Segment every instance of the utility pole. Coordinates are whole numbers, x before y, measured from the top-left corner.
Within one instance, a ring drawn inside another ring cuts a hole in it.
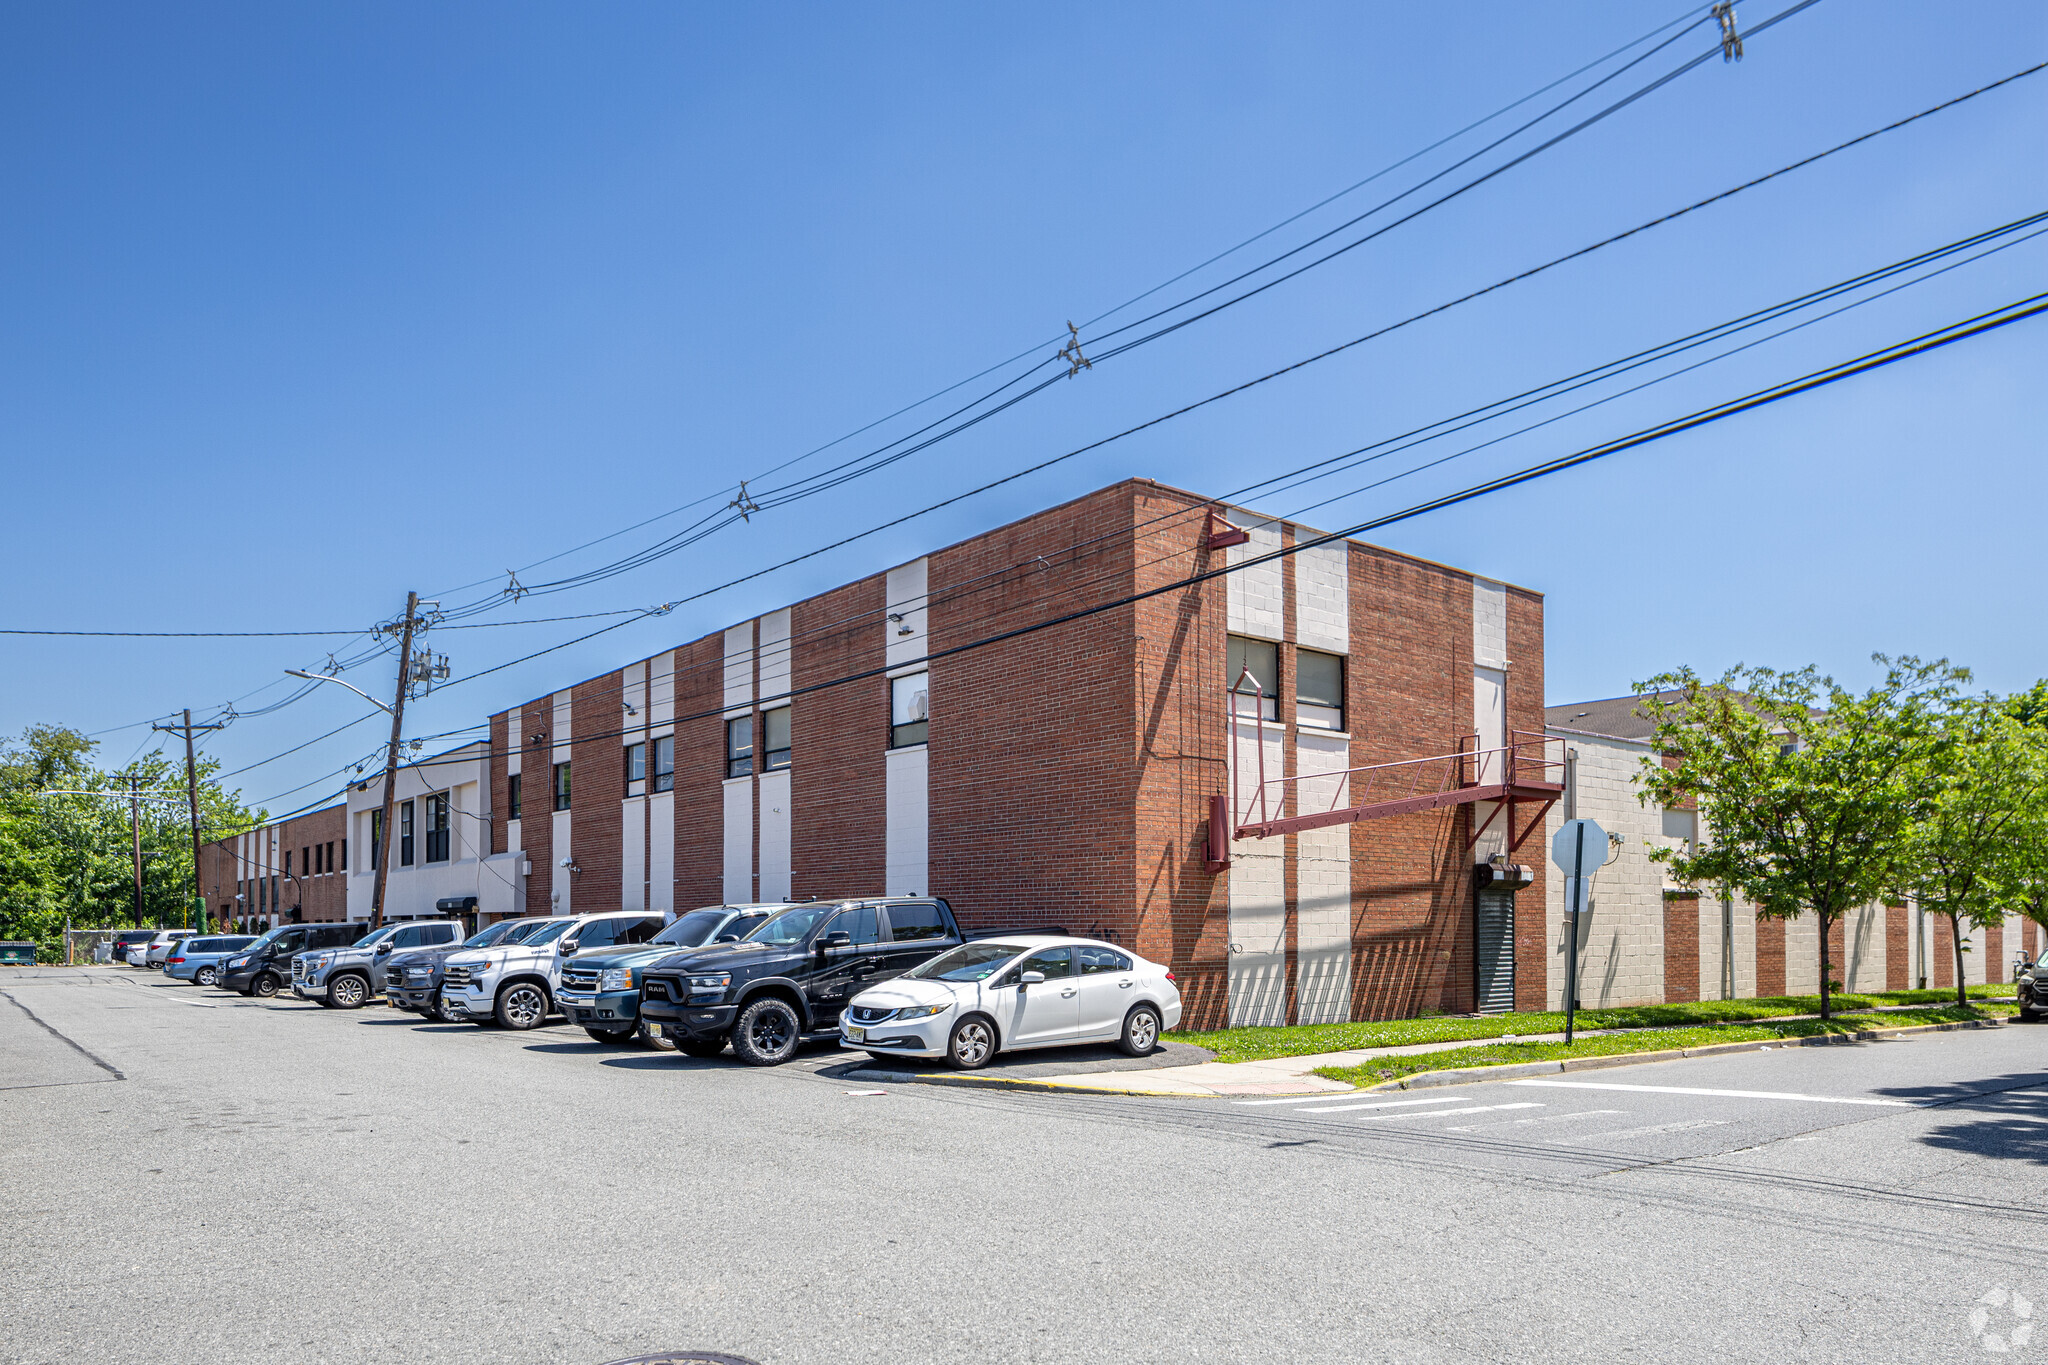
[[[130,791],[131,828],[133,867],[133,916],[135,927],[141,927],[143,915],[143,867],[139,828],[140,796],[137,776],[131,767],[128,776]]]
[[[201,825],[196,790],[196,759],[193,735],[195,731],[213,731],[225,728],[226,721],[194,725],[190,708],[184,708],[182,724],[175,725],[152,724],[152,730],[183,734],[186,752],[187,794],[193,857],[193,918],[190,927],[197,931],[203,930],[203,898],[201,892]]]
[[[395,783],[401,739],[404,706],[411,687],[415,670],[412,654],[412,643],[417,623],[418,593],[409,591],[405,615],[398,625],[400,636],[398,679],[394,703],[391,708],[392,722],[385,767],[378,838],[374,847],[376,860],[371,915],[371,930],[382,928],[385,895],[390,866],[395,804]]]

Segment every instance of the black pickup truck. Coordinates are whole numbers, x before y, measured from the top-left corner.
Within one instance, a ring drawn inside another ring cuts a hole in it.
[[[744,941],[677,953],[644,968],[640,1012],[683,1052],[696,1057],[716,1057],[730,1039],[736,1057],[752,1066],[784,1063],[808,1039],[837,1037],[839,1015],[845,1004],[861,991],[901,973],[964,941],[949,905],[942,898],[877,897],[821,901],[788,908],[754,929]]]

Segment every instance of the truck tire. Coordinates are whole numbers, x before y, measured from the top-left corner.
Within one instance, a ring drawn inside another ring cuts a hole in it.
[[[768,996],[754,1000],[740,1011],[731,1034],[732,1047],[737,1058],[748,1065],[757,1066],[779,1065],[794,1056],[801,1039],[802,1023],[795,1009],[780,997]]]
[[[465,1016],[457,1013],[446,1005],[440,992],[436,991],[431,1001],[428,1013],[429,1017],[442,1023],[455,1024],[465,1022]]]
[[[628,1027],[624,1029],[602,1029],[586,1026],[585,1031],[592,1039],[598,1042],[611,1045],[620,1045],[632,1041],[637,1031],[636,1027]]]
[[[544,1023],[548,1014],[549,1002],[545,988],[532,982],[520,981],[501,989],[496,999],[495,1018],[501,1026],[516,1030],[530,1030]]]
[[[327,990],[327,1002],[339,1009],[356,1009],[362,1007],[368,1000],[370,993],[369,982],[362,976],[352,972],[338,974],[330,978]]]
[[[257,975],[252,982],[249,993],[261,998],[272,998],[278,993],[280,982],[277,976],[267,971]]]

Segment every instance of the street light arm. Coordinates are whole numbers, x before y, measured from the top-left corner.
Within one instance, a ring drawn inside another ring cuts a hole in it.
[[[286,670],[287,675],[315,682],[332,682],[342,686],[369,701],[388,715],[393,713],[393,708],[341,678],[322,674],[317,675],[301,670]]]

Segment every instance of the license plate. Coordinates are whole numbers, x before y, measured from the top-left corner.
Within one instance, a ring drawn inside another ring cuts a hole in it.
[[[849,1041],[856,1042],[864,1041],[865,1031],[864,1027],[848,1025],[844,1029],[845,1036]]]

